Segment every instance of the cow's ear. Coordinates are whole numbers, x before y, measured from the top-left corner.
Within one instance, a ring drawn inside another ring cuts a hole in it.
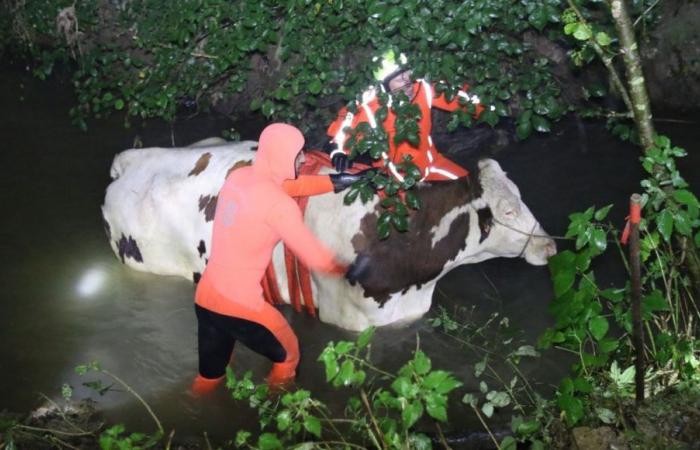
[[[519,216],[520,212],[520,204],[517,202],[511,200],[511,199],[502,198],[497,201],[496,209],[497,211],[497,216],[506,219],[511,220],[515,219]]]

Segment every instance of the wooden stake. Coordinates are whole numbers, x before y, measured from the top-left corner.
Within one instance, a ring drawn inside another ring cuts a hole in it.
[[[644,354],[644,340],[641,307],[641,281],[640,258],[639,224],[641,217],[641,196],[638,194],[632,194],[630,201],[630,233],[629,246],[631,277],[631,293],[632,311],[633,333],[632,338],[635,351],[635,370],[636,402],[639,406],[644,400],[644,373],[645,369]]]

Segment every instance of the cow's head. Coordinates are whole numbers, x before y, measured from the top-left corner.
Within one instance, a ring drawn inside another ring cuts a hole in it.
[[[392,294],[406,292],[412,287],[419,287],[434,281],[457,265],[474,263],[496,257],[523,257],[531,264],[542,265],[557,251],[554,242],[545,232],[521,199],[519,189],[508,178],[496,161],[487,159],[481,161],[468,179],[431,183],[418,186],[415,191],[423,207],[411,214],[409,230],[404,233],[393,232],[388,239],[382,240],[377,237],[377,217],[381,207],[363,217],[359,231],[352,239],[354,251],[370,256],[372,269],[370,275],[361,283],[365,295],[383,304]]]
[[[481,231],[482,235],[478,249],[478,253],[483,253],[483,260],[492,257],[524,257],[527,262],[534,265],[543,265],[547,263],[548,258],[556,254],[556,247],[555,243],[538,222],[522,199],[518,187],[509,179],[496,161],[489,159],[485,159],[478,162],[479,172],[478,178],[482,191],[480,198],[476,199],[473,204],[478,213]]]

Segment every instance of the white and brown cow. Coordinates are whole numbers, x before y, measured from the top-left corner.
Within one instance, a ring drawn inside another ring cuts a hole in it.
[[[370,256],[371,263],[370,277],[360,285],[352,286],[343,279],[313,273],[312,280],[315,300],[321,320],[351,330],[361,330],[371,325],[384,325],[418,318],[429,310],[436,281],[458,265],[474,263],[496,257],[524,257],[530,264],[543,265],[556,251],[555,245],[522,201],[519,190],[493,159],[481,160],[468,179],[419,185],[415,190],[423,208],[412,213],[409,230],[404,233],[393,232],[387,240],[378,240],[375,223],[381,208],[376,199],[364,205],[358,201],[348,207],[343,204],[343,194],[328,194],[310,198],[306,212],[305,222],[320,239],[346,261],[351,261],[359,252]],[[187,148],[152,148],[127,150],[116,156],[111,171],[113,182],[108,186],[102,211],[112,247],[123,263],[137,270],[197,279],[206,264],[218,191],[229,172],[252,161],[257,142],[226,143],[216,140],[207,140]],[[275,248],[273,257],[282,296],[287,295],[282,246]]]

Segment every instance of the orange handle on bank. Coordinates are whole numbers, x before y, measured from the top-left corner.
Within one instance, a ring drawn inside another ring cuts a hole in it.
[[[632,202],[630,204],[630,214],[626,217],[627,221],[621,238],[621,244],[626,245],[629,238],[630,230],[630,224],[639,224],[641,219],[641,204]]]

